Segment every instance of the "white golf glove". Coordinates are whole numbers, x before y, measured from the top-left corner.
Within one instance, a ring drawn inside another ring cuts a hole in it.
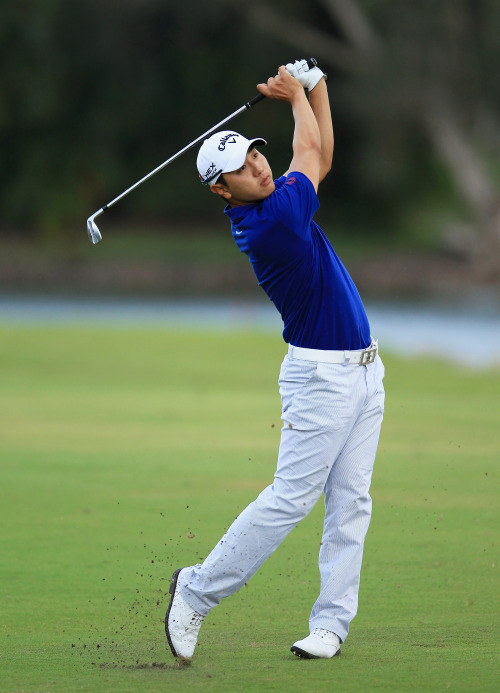
[[[327,77],[320,68],[316,66],[310,69],[306,60],[298,60],[293,63],[287,63],[286,68],[287,72],[297,79],[303,87],[308,89],[310,92],[316,86],[323,76]]]

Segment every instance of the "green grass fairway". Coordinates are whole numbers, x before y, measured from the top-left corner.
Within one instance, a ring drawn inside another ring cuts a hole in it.
[[[0,328],[0,472],[1,544],[0,691],[34,693],[191,691],[393,692],[414,691],[497,691],[499,683],[499,540],[500,372],[476,372],[431,361],[403,361],[382,353],[386,366],[386,414],[373,483],[374,515],[366,544],[359,613],[338,659],[302,661],[289,653],[290,644],[307,634],[309,612],[319,587],[317,564],[323,510],[320,502],[243,590],[212,612],[203,627],[192,667],[177,669],[162,630],[170,575],[174,568],[202,560],[237,514],[272,479],[280,433],[280,405],[276,379],[285,348],[279,336],[121,328]]]

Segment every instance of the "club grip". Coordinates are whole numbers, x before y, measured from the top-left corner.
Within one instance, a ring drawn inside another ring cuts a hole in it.
[[[259,93],[244,105],[247,109],[250,108],[262,100],[266,98],[264,94],[260,93]]]
[[[248,109],[252,107],[265,98],[267,98],[261,93],[259,93],[249,101],[245,104],[245,108]],[[307,60],[307,63],[310,69],[311,69],[317,65],[317,62],[315,58],[311,57],[311,58]]]

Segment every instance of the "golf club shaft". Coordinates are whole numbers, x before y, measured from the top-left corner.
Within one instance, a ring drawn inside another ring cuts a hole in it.
[[[89,235],[93,243],[97,243],[101,239],[101,235],[95,224],[94,219],[146,181],[193,147],[209,135],[244,111],[250,108],[262,100],[266,98],[262,93],[259,93],[234,112],[218,123],[182,149],[157,167],[97,211],[88,219],[87,226]],[[318,64],[314,58],[310,58],[307,62],[310,69]]]
[[[261,100],[267,97],[260,93],[241,107],[211,128],[178,152],[157,167],[131,186],[110,202],[103,206],[99,212],[94,216],[106,210],[164,168],[193,147],[217,129],[244,111],[250,108]]]

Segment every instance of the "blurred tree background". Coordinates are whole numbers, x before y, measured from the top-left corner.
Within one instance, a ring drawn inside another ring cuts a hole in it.
[[[2,3],[0,10],[0,123],[2,143],[0,166],[0,233],[6,250],[15,239],[37,250],[46,246],[64,248],[76,263],[75,248],[86,242],[86,217],[252,97],[257,83],[276,73],[277,66],[299,57],[315,56],[328,75],[336,138],[334,170],[322,185],[320,221],[329,235],[357,247],[423,251],[453,259],[476,281],[497,282],[500,253],[500,197],[498,191],[500,139],[500,4],[494,0],[331,0],[287,1],[193,0],[183,3],[166,0],[16,0]],[[105,238],[108,224],[136,227],[143,239],[156,234],[189,238],[190,230],[216,226],[227,229],[219,207],[197,180],[195,148],[98,219]],[[289,164],[293,123],[287,105],[265,101],[230,123],[249,136],[264,135],[269,143],[267,154],[276,176]],[[139,244],[130,243],[132,258]]]

